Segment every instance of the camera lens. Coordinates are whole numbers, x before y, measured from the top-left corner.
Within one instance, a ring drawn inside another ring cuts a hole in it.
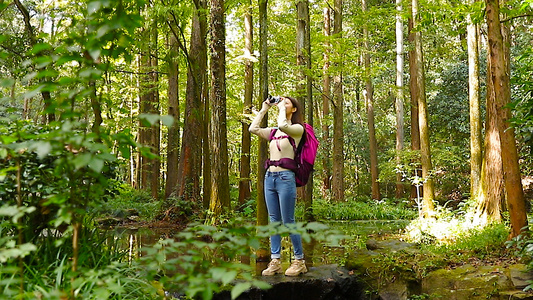
[[[269,100],[269,103],[274,104],[276,104],[280,102],[281,100],[282,99],[278,96],[273,96],[269,95],[267,99]]]

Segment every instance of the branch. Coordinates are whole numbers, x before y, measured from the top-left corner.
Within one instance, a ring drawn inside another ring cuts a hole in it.
[[[26,31],[28,32],[29,37],[31,41],[32,46],[36,44],[35,34],[34,33],[33,28],[30,22],[31,17],[30,16],[29,12],[26,7],[24,7],[20,1],[21,0],[14,0],[14,2],[18,9],[21,13],[23,16]]]
[[[519,15],[507,18],[500,21],[502,23],[503,23],[514,20],[515,19],[525,17],[533,17],[533,14],[522,14],[524,15]]]

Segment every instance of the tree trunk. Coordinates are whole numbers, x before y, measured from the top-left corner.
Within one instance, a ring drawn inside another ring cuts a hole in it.
[[[20,0],[15,0],[14,2],[16,7],[22,15],[25,26],[25,29],[28,35],[29,39],[29,43],[33,48],[37,43],[37,37],[39,33],[36,34],[35,29],[31,23],[31,17],[30,13]],[[50,92],[45,90],[40,93],[43,99],[43,110],[42,123],[48,124],[55,121],[55,113],[49,109],[52,103],[52,98]],[[49,79],[45,77],[38,80],[42,83],[46,83]]]
[[[342,53],[339,53],[339,56],[334,60],[337,67],[337,71],[333,78],[334,84],[334,98],[333,102],[334,108],[334,119],[333,150],[333,166],[332,189],[333,198],[337,201],[344,201],[344,144],[343,121],[343,91],[342,72],[343,60]],[[342,16],[343,0],[334,0],[334,30],[333,32],[336,38],[337,49],[340,49],[340,45],[342,44]]]
[[[212,160],[212,186],[211,193],[210,210],[213,214],[213,219],[216,220],[224,210],[229,210],[230,206],[229,178],[228,169],[227,132],[226,107],[225,58],[225,33],[224,0],[211,0],[211,22],[210,26],[211,40],[211,55],[210,59],[211,79],[210,97],[211,113],[212,118],[211,123],[210,152]]]
[[[245,57],[244,84],[245,89],[244,96],[244,103],[243,112],[246,116],[252,113],[253,87],[253,61],[252,57],[253,49],[253,33],[252,10],[252,4],[251,0],[248,0],[247,6],[248,5],[244,20],[245,30],[245,46],[244,53]],[[250,163],[251,135],[249,131],[249,124],[246,122],[242,122],[242,146],[240,164],[239,195],[239,203],[241,206],[247,202],[251,197]]]
[[[169,197],[174,189],[178,180],[177,175],[178,174],[177,170],[179,159],[180,129],[179,122],[180,111],[179,100],[179,73],[178,50],[176,36],[170,35],[170,57],[168,75],[169,86],[168,89],[168,114],[174,118],[174,123],[168,130],[167,162],[167,174],[165,190],[165,198]]]
[[[262,103],[268,96],[268,45],[267,14],[268,0],[259,0],[259,38],[260,66],[259,78],[260,86],[258,107],[261,107]],[[257,167],[258,172],[257,191],[257,225],[264,225],[268,224],[268,214],[264,194],[264,178],[266,171],[263,165],[268,156],[268,146],[266,141],[260,138],[259,140]],[[261,125],[262,127],[266,126],[268,118],[268,112],[264,118]]]
[[[395,100],[396,118],[396,159],[397,165],[401,165],[401,159],[400,155],[404,147],[404,128],[403,85],[403,71],[404,67],[403,46],[403,38],[402,7],[402,0],[396,0],[396,7],[397,11],[396,20],[396,96]],[[398,172],[396,180],[396,198],[399,199],[403,197],[404,193],[404,186],[402,183],[402,174]]]
[[[522,185],[515,138],[514,128],[510,126],[509,121],[512,117],[510,109],[508,105],[510,102],[510,90],[509,57],[506,53],[504,42],[504,38],[499,18],[500,10],[498,1],[492,0],[486,0],[486,10],[487,26],[490,63],[490,82],[493,88],[491,92],[495,95],[489,99],[494,99],[497,113],[497,125],[501,143],[501,149],[504,179],[507,196],[507,205],[510,213],[511,229],[511,237],[517,237],[527,224],[527,219],[524,195]]]
[[[368,27],[364,24],[363,27],[364,47],[365,51],[364,56],[365,84],[365,93],[364,93],[367,112],[367,122],[369,134],[370,165],[371,173],[371,181],[372,199],[380,200],[381,198],[379,187],[379,172],[377,152],[377,142],[375,134],[374,107],[373,92],[374,93],[370,67],[370,51]],[[368,11],[366,0],[362,0],[362,7],[363,13]]]
[[[267,14],[268,0],[259,0],[259,45],[260,59],[259,82],[260,86],[258,104],[259,109],[262,105],[262,102],[267,98],[268,94],[268,32],[267,24],[268,19]],[[256,225],[267,225],[269,221],[268,216],[268,212],[266,206],[264,191],[264,179],[266,171],[263,165],[268,156],[268,145],[266,140],[260,138],[258,142],[257,165],[257,182]],[[267,240],[262,240],[262,244],[256,253],[256,261],[269,261],[270,257],[270,251],[266,250],[268,247]],[[268,113],[266,113],[261,123],[261,127],[265,127],[268,119]]]
[[[150,113],[153,114],[160,115],[159,91],[158,87],[159,83],[158,68],[158,30],[157,28],[158,24],[156,20],[151,29],[151,42],[150,53],[154,53],[150,55],[151,78],[150,95]],[[152,198],[158,199],[159,195],[160,181],[160,171],[161,167],[159,158],[160,154],[160,124],[158,123],[150,128],[150,145],[152,152],[156,157],[150,160],[150,187]]]
[[[325,49],[323,54],[324,58],[323,75],[322,111],[322,146],[319,150],[323,153],[322,158],[323,175],[322,194],[325,198],[328,190],[331,190],[331,145],[329,129],[330,122],[329,122],[331,94],[331,78],[329,69],[330,63],[331,44],[329,39],[331,35],[331,10],[329,7],[325,7],[323,12],[324,18],[324,27],[323,31],[325,38],[324,47]]]
[[[483,160],[482,153],[482,128],[480,106],[480,96],[479,91],[480,87],[479,82],[479,35],[478,26],[472,22],[470,13],[467,17],[468,24],[467,29],[468,61],[469,67],[469,85],[470,139],[470,151],[471,181],[470,193],[473,197],[479,193],[480,185],[481,172]]]
[[[141,34],[145,42],[142,46],[140,56],[139,75],[139,110],[140,114],[148,114],[151,110],[151,98],[150,83],[152,79],[150,75],[151,68],[150,59],[150,38],[149,29],[143,28]],[[140,153],[138,166],[139,168],[138,187],[142,190],[146,190],[150,189],[150,159]],[[138,140],[141,145],[146,146],[150,146],[150,136],[151,138],[150,126],[144,125],[141,119],[139,126]]]
[[[432,176],[431,178],[432,165],[430,148],[429,131],[425,90],[425,78],[421,37],[421,33],[418,31],[414,33],[414,43],[416,72],[418,108],[420,137],[420,148],[422,171],[422,177],[424,181],[423,188],[423,192],[422,211],[423,217],[428,217],[432,215],[434,211],[433,198],[434,200],[434,184]],[[418,10],[418,0],[412,0],[413,27],[417,28]]]
[[[296,48],[297,56],[297,64],[299,68],[298,82],[300,82],[297,87],[299,99],[304,108],[304,114],[307,113],[307,123],[313,126],[313,107],[312,88],[311,67],[311,60],[310,56],[311,52],[310,35],[310,25],[309,4],[309,0],[301,0],[297,2],[297,21],[298,19]],[[312,203],[313,199],[313,176],[310,176],[307,185],[300,189],[304,205],[304,219],[307,221],[313,221]]]
[[[206,77],[204,81],[205,82],[204,86],[202,90],[202,99],[206,99],[202,104],[203,120],[204,120],[203,125],[202,147],[203,149],[202,164],[203,170],[202,174],[203,184],[203,191],[202,206],[204,210],[208,210],[210,206],[211,199],[212,179],[212,171],[211,167],[212,161],[210,145],[211,123],[211,105],[206,101],[209,99],[208,82]],[[209,74],[205,74],[206,76]]]
[[[410,98],[411,110],[410,108],[411,116],[411,150],[416,151],[420,151],[420,132],[419,127],[418,104],[417,75],[416,62],[415,58],[416,58],[414,47],[413,47],[415,39],[415,33],[413,30],[413,19],[411,16],[408,20],[409,40],[410,45],[409,58],[410,86]],[[414,172],[410,176],[415,176],[422,177],[421,171],[418,167],[419,165],[419,161],[413,161],[412,163],[416,166]],[[417,198],[418,193],[416,185],[412,185],[411,192],[411,198]]]
[[[188,62],[187,84],[186,91],[186,102],[183,137],[178,174],[178,180],[176,193],[179,198],[186,201],[193,201],[198,204],[201,202],[200,194],[200,178],[202,158],[203,114],[202,105],[204,98],[203,92],[206,79],[207,59],[206,33],[207,23],[206,13],[207,7],[205,0],[194,0],[195,10],[193,17]]]
[[[501,214],[503,199],[505,198],[503,184],[503,171],[502,167],[500,138],[497,126],[497,115],[491,76],[490,59],[487,59],[487,88],[485,134],[485,147],[481,173],[480,187],[475,197],[476,201],[475,210],[472,222],[475,225],[485,226],[494,222],[501,222]]]

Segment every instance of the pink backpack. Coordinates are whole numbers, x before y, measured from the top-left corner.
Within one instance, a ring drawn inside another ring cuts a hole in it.
[[[288,138],[295,151],[295,156],[294,160],[298,166],[292,171],[294,171],[296,180],[296,186],[300,187],[306,185],[311,175],[314,170],[314,165],[318,149],[319,143],[315,135],[314,130],[312,126],[304,122],[304,133],[300,142],[298,146],[296,146],[294,139],[288,135]],[[269,140],[272,140],[277,130],[275,129],[271,131]]]

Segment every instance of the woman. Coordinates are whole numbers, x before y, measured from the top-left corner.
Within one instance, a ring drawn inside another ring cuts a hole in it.
[[[289,135],[297,146],[304,132],[302,112],[300,104],[296,99],[289,97],[281,97],[279,103],[273,104],[267,100],[263,102],[261,109],[249,128],[250,132],[270,141],[270,157],[265,164],[267,168],[264,181],[265,199],[271,223],[278,222],[285,224],[295,223],[296,182],[294,173],[290,170],[295,167],[294,156],[294,148],[290,141]],[[304,259],[301,237],[298,233],[289,235],[294,249],[295,259],[284,274],[288,276],[296,276],[307,271]],[[266,269],[262,271],[262,276],[271,276],[282,272],[280,260],[281,256],[281,235],[272,235],[270,239],[271,247],[271,261]],[[278,128],[261,128],[260,124],[267,111],[274,105],[278,107],[279,113],[277,120]],[[270,133],[277,129],[272,137]]]

